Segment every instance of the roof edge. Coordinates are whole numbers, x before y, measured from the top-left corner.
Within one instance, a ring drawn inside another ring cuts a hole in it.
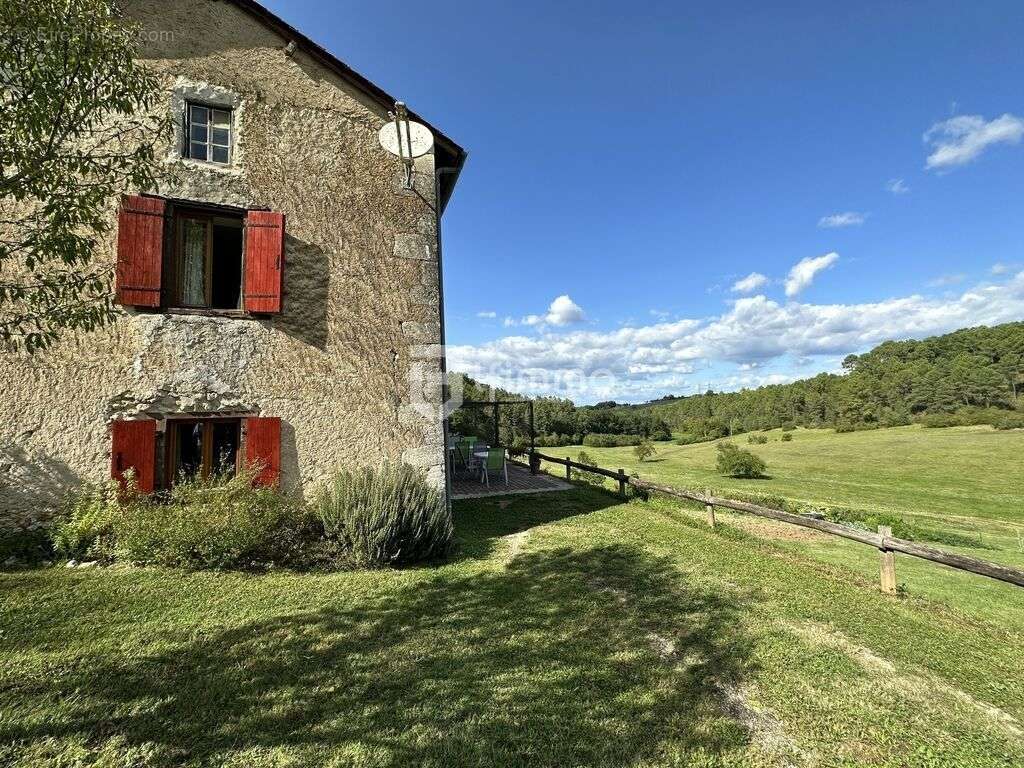
[[[351,68],[324,47],[317,43],[262,5],[254,0],[229,0],[235,4],[258,18],[289,41],[294,40],[299,47],[347,82],[369,97],[385,110],[393,109],[396,99],[387,92]],[[409,110],[409,116],[427,126],[434,135],[436,144],[452,156],[453,165],[461,169],[467,154],[461,146],[414,111]]]

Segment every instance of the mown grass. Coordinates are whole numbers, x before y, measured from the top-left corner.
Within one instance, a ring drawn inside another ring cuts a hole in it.
[[[324,575],[294,574],[182,573],[156,569],[38,569],[0,574],[0,765],[209,766],[707,766],[730,765],[1012,766],[1024,763],[1024,686],[1018,658],[1024,632],[917,597],[889,598],[879,594],[872,581],[728,526],[710,531],[681,506],[661,500],[625,503],[600,490],[580,488],[568,492],[460,503],[456,508],[460,557],[440,567]],[[1020,590],[1005,586],[1003,600],[1024,612]]]

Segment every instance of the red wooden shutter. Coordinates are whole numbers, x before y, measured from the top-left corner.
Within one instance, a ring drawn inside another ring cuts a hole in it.
[[[119,215],[116,284],[117,301],[123,305],[157,307],[161,305],[161,281],[166,203],[162,198],[135,196],[123,196]]]
[[[154,488],[155,451],[156,441],[156,421],[149,419],[141,420],[117,420],[112,423],[112,439],[111,472],[112,477],[124,484],[124,472],[131,468],[135,470],[136,485],[139,491],[145,493],[152,493]]]
[[[281,313],[284,258],[285,226],[285,214],[268,211],[248,211],[245,223],[245,257],[244,306],[247,311],[257,313]]]
[[[260,470],[254,481],[256,485],[269,487],[277,484],[280,474],[281,438],[281,419],[277,417],[250,417],[246,420],[246,443],[245,447],[246,465],[251,466],[259,466]]]

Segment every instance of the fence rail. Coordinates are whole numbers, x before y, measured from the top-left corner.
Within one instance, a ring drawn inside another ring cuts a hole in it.
[[[829,521],[790,513],[756,504],[650,482],[629,476],[621,469],[614,471],[579,463],[567,458],[551,457],[533,450],[531,457],[531,467],[538,468],[540,461],[566,466],[567,479],[573,469],[594,473],[618,481],[620,494],[624,495],[627,484],[645,492],[654,492],[704,504],[707,512],[710,525],[715,526],[715,508],[727,509],[791,524],[854,541],[877,549],[881,554],[881,580],[883,591],[896,592],[893,553],[897,552],[1019,586],[1024,588],[1024,571],[984,560],[917,543],[892,536],[889,529],[881,526],[876,533]]]

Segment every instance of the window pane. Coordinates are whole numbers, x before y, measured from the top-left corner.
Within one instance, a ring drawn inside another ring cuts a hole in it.
[[[243,229],[239,221],[215,220],[212,229],[212,237],[211,302],[212,308],[237,309],[241,306]]]
[[[215,162],[226,163],[229,161],[229,152],[227,147],[211,146],[212,155],[211,159]]]
[[[189,157],[192,158],[202,160],[207,160],[207,145],[200,143],[190,143]]]
[[[198,476],[202,468],[202,425],[198,423],[179,423],[175,425],[177,431],[175,436],[177,451],[175,456],[174,481]]]
[[[209,119],[209,111],[206,107],[195,105],[190,105],[190,122],[195,123],[200,123],[205,125]]]
[[[213,109],[212,112],[212,121],[215,126],[227,128],[230,124],[230,111]]]
[[[205,143],[208,139],[208,130],[205,124],[201,125],[193,124],[190,130],[190,137],[191,141]]]
[[[215,144],[225,146],[229,145],[229,131],[225,128],[213,128],[211,141]]]
[[[216,422],[212,424],[213,429],[212,444],[212,460],[213,464],[210,470],[212,474],[231,476],[235,473],[239,440],[239,422]]]
[[[203,306],[206,302],[205,280],[206,240],[207,228],[205,220],[185,219],[182,226],[183,236],[181,269],[182,303],[187,306]]]

